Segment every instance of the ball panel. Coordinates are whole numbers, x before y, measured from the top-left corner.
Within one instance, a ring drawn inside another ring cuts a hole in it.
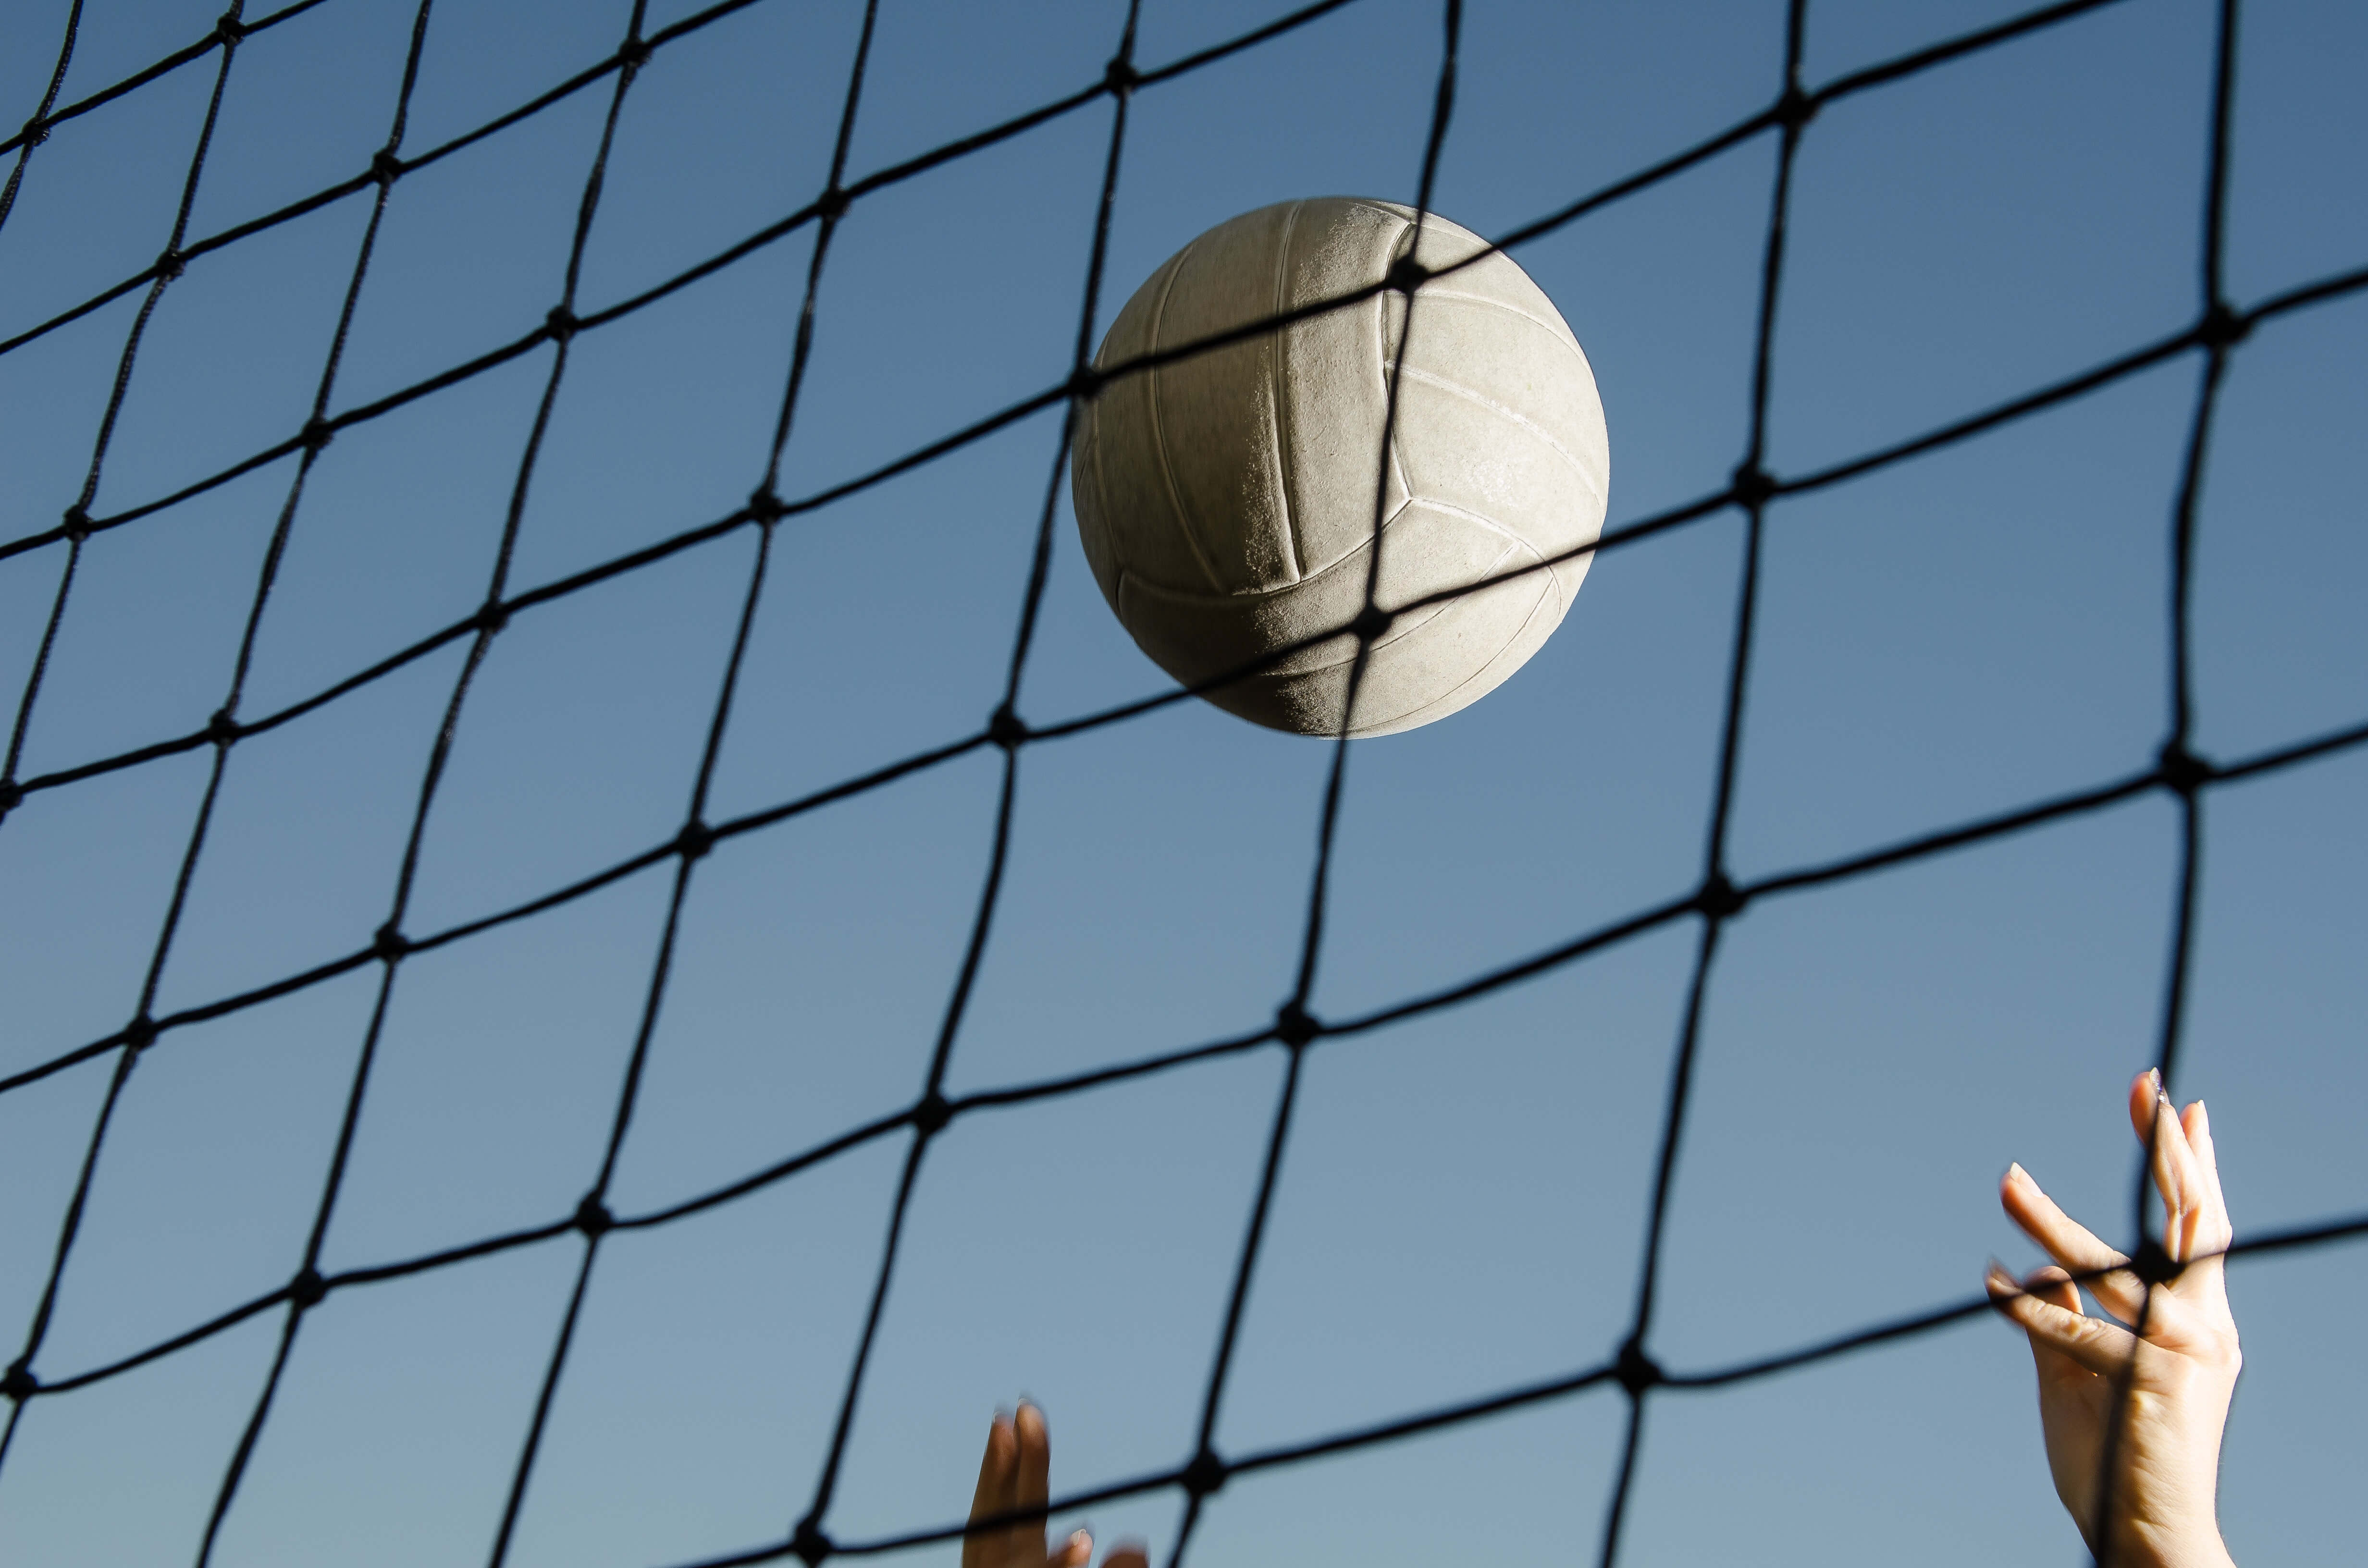
[[[1553,301],[1508,254],[1489,250],[1486,240],[1434,212],[1423,219],[1419,261],[1433,271],[1451,267],[1454,269],[1422,286],[1427,298],[1434,290],[1470,295],[1532,318],[1577,347],[1577,339]],[[1391,260],[1407,249],[1415,213],[1411,208],[1383,203],[1405,219],[1409,228]],[[1395,353],[1395,338],[1388,338],[1388,349]]]
[[[1154,397],[1161,447],[1187,528],[1224,591],[1263,591],[1289,585],[1301,576],[1291,539],[1277,431],[1276,381],[1277,335],[1269,333],[1178,360],[1157,371]],[[1213,336],[1274,312],[1276,270],[1298,204],[1261,209],[1222,224],[1198,240],[1182,260],[1155,329],[1161,349]]]
[[[1380,446],[1386,396],[1380,347],[1380,300],[1375,298],[1300,322],[1284,335],[1281,387],[1295,537],[1302,573],[1310,575],[1331,566],[1372,537],[1378,486],[1381,516],[1395,513],[1406,490],[1394,466],[1385,476]],[[1381,203],[1326,197],[1303,202],[1287,258],[1286,309],[1339,297],[1379,283],[1406,222]]]
[[[1360,699],[1360,723],[1350,733],[1364,737],[1403,733],[1442,719],[1486,696],[1521,668],[1559,627],[1570,602],[1567,579],[1558,579],[1555,570],[1544,570],[1506,583],[1474,598],[1513,595],[1521,584],[1535,582],[1547,585],[1531,603],[1528,615],[1482,666],[1431,700],[1389,719],[1367,718],[1367,705]],[[1521,562],[1508,562],[1499,571],[1516,570]],[[1501,622],[1490,629],[1492,636],[1501,634]]]
[[[1409,368],[1404,373],[1396,445],[1417,495],[1467,510],[1550,556],[1582,546],[1596,538],[1604,513],[1602,501],[1573,458],[1538,428],[1461,385]]]
[[[1544,602],[1559,602],[1559,583],[1547,569],[1508,577],[1542,559],[1535,549],[1478,517],[1419,498],[1408,506],[1407,542],[1420,541],[1422,558],[1395,540],[1385,540],[1383,553],[1383,604],[1395,604],[1444,590],[1501,577],[1508,579],[1444,601],[1408,634],[1377,646],[1357,704],[1356,729],[1368,733],[1434,706],[1467,685],[1517,637]]]
[[[1427,289],[1417,296],[1417,317],[1405,359],[1406,368],[1468,390],[1473,395],[1498,406],[1555,446],[1599,501],[1607,489],[1609,454],[1601,412],[1588,368],[1581,353],[1531,318],[1468,296],[1436,297]]]
[[[1106,385],[1084,411],[1072,468],[1073,498],[1089,560],[1106,554],[1115,568],[1111,579],[1098,580],[1115,608],[1116,571],[1130,571],[1182,585],[1219,586],[1219,579],[1197,548],[1176,497],[1161,446],[1156,396],[1159,370],[1129,375]],[[1139,357],[1153,348],[1161,313],[1181,265],[1195,247],[1189,245],[1151,277],[1121,311],[1102,345],[1096,362],[1105,367]]]
[[[1522,320],[1579,355],[1585,364],[1584,351],[1558,313],[1517,267],[1501,269],[1529,287],[1518,292],[1492,286],[1499,271],[1492,265],[1498,257],[1424,283],[1419,292],[1426,303],[1443,301],[1491,310]],[[1488,276],[1475,278],[1473,273],[1488,267]]]

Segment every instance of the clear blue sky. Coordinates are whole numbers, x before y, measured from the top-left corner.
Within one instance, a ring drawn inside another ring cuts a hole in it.
[[[1713,977],[1652,1350],[1702,1369],[1804,1343],[1976,1290],[1990,1253],[2030,1262],[1994,1183],[2018,1158],[2082,1216],[2122,1234],[2132,1152],[2120,1086],[2153,1057],[2176,866],[2176,812],[2145,795],[2112,809],[1847,884],[1755,903],[1733,926]],[[2169,516],[2201,358],[2192,353],[2089,397],[1770,512],[1731,859],[1739,881],[1876,846],[2148,767],[2165,729]],[[1535,980],[1310,1056],[1217,1445],[1245,1453],[1574,1370],[1616,1346],[1632,1310],[1653,1156],[1696,930],[1690,920]],[[2184,329],[2196,316],[2214,6],[2134,0],[1833,106],[1808,128],[1796,171],[1767,464],[1793,476],[1962,416]],[[990,1414],[1025,1390],[1051,1414],[1057,1488],[1073,1491],[1187,1459],[1280,1077],[1274,1049],[961,1121],[931,1148],[828,1520],[853,1540],[960,1516]],[[1700,878],[1743,538],[1733,509],[1604,557],[1546,649],[1474,708],[1400,737],[1359,744],[1349,769],[1315,1012],[1352,1017],[1683,896]],[[604,1243],[508,1560],[518,1564],[669,1564],[780,1538],[813,1496],[900,1169],[904,1135],[677,1224]],[[973,755],[720,847],[698,865],[635,1119],[610,1192],[638,1214],[788,1156],[916,1095],[973,915],[999,762]],[[966,1093],[1258,1028],[1289,992],[1326,747],[1194,703],[1023,753],[1008,882],[947,1092]],[[1726,1393],[1652,1403],[1622,1560],[1632,1564],[2071,1562],[2018,1336],[1981,1321]],[[593,1181],[672,882],[661,865],[562,908],[405,961],[393,991],[323,1271],[362,1267],[564,1217]],[[997,698],[1057,437],[1057,409],[780,529],[708,814],[723,821],[975,731]],[[742,530],[519,614],[485,658],[461,716],[404,927],[422,935],[508,906],[668,839],[680,826],[755,540]],[[215,1560],[239,1565],[484,1561],[584,1244],[575,1234],[393,1283],[336,1290],[305,1323]],[[36,1369],[49,1382],[143,1348],[279,1286],[298,1266],[379,982],[366,967],[163,1038],[129,1080]],[[1068,372],[1111,108],[1106,99],[856,203],[820,284],[811,369],[780,487],[794,497],[865,472]],[[2209,1099],[2239,1234],[2368,1209],[2368,751],[2210,795],[2191,1017],[2178,1087]],[[2200,515],[2194,600],[2198,750],[2233,759],[2368,719],[2359,432],[2368,420],[2368,297],[2263,324],[2227,380]],[[763,472],[809,256],[804,229],[575,344],[511,568],[513,592],[733,512]],[[1719,490],[1741,454],[1774,138],[1764,135],[1517,251],[1593,362],[1608,411],[1614,526]],[[210,1003],[356,950],[383,919],[459,642],[233,753],[154,1009]],[[343,432],[313,469],[240,708],[259,716],[469,614],[484,595],[550,347]],[[1435,206],[1499,234],[1750,115],[1782,86],[1783,6],[1473,2]],[[1439,67],[1433,0],[1370,0],[1137,96],[1114,208],[1101,324],[1166,256],[1235,212],[1334,191],[1409,199]],[[824,183],[861,8],[853,0],[767,0],[665,48],[626,97],[583,264],[580,312],[623,299],[798,210]],[[1592,1560],[1624,1406],[1604,1392],[1238,1481],[1212,1499],[1191,1560],[1202,1565]],[[17,772],[31,778],[198,729],[220,702],[293,458],[86,544]],[[331,410],[359,406],[530,331],[557,298],[606,79],[392,190]],[[92,510],[102,517],[286,439],[302,426],[369,211],[367,191],[191,262],[143,338]],[[123,1027],[138,997],[211,755],[204,750],[35,793],[0,824],[0,1074]],[[189,1562],[240,1427],[263,1383],[279,1310],[87,1390],[28,1405],[0,1477],[0,1555],[12,1564]],[[2249,1263],[2232,1283],[2246,1368],[2222,1495],[2239,1562],[2327,1561],[2357,1540],[2368,1246]],[[2243,8],[2226,290],[2238,306],[2368,263],[2368,12],[2282,0]],[[53,131],[0,233],[0,337],[140,271],[169,233],[219,57],[210,55]],[[414,11],[410,0],[333,0],[242,45],[189,220],[206,236],[351,176],[385,140]],[[1096,82],[1123,19],[1117,0],[885,0],[848,153],[858,177]],[[404,147],[433,147],[600,61],[623,36],[623,0],[436,0]],[[80,488],[139,291],[0,357],[0,537],[49,528]],[[111,1056],[0,1096],[0,1358],[31,1320]],[[1064,492],[1022,713],[1046,724],[1164,688],[1093,586]],[[2014,13],[2014,6],[1810,0],[1810,85]],[[89,0],[61,104],[201,37],[214,1]],[[56,593],[62,544],[0,559],[0,689],[12,710]],[[1138,61],[1157,64],[1280,14],[1282,0],[1144,0]],[[0,18],[0,127],[38,106],[65,4],[17,4]],[[1104,1539],[1174,1540],[1178,1494],[1095,1509]]]

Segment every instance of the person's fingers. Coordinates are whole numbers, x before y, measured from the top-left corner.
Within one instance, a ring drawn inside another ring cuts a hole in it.
[[[1126,1541],[1112,1550],[1104,1560],[1104,1568],[1149,1568],[1147,1544],[1140,1541]]]
[[[2043,1267],[2017,1285],[2011,1275],[1993,1260],[1986,1283],[1994,1301],[2017,1289],[2078,1316],[2083,1311],[2078,1288],[2063,1268]],[[2036,1369],[2043,1384],[2088,1381],[2092,1376],[2086,1369],[2036,1336],[2028,1336]]]
[[[2126,1321],[2135,1321],[2143,1292],[2136,1276],[2123,1267],[2129,1260],[2065,1213],[2019,1164],[2013,1164],[2000,1182],[2001,1205],[2020,1228],[2069,1272],[2084,1277],[2101,1305]]]
[[[2135,1343],[2128,1331],[2067,1309],[2020,1287],[2002,1268],[1993,1265],[1987,1281],[1995,1308],[2024,1328],[2036,1350],[2044,1345],[2090,1372],[2101,1376],[2112,1376],[2128,1362]]]
[[[2021,1282],[2020,1289],[2038,1299],[2048,1301],[2077,1315],[2084,1311],[2077,1286],[2068,1272],[2060,1267],[2045,1267],[2034,1271]],[[1998,1273],[2011,1285],[2011,1280],[2001,1268]]]
[[[2233,1229],[2216,1165],[2216,1153],[2212,1138],[2207,1109],[2203,1099],[2192,1102],[2180,1118],[2199,1174],[2199,1203],[2195,1240],[2202,1254],[2224,1252],[2233,1239]]]
[[[2157,1092],[2147,1138],[2152,1178],[2165,1206],[2163,1249],[2173,1260],[2184,1262],[2195,1255],[2190,1245],[2201,1200],[2202,1176],[2178,1112],[2167,1096]]]
[[[998,1412],[992,1423],[982,1461],[970,1517],[974,1520],[1005,1512],[1014,1506],[1019,1442],[1012,1420]]]
[[[1041,1408],[1025,1401],[1019,1406],[1014,1421],[1018,1443],[1016,1507],[1042,1506],[1049,1499],[1049,1436]]]
[[[1018,1437],[1011,1418],[998,1412],[991,1425],[969,1519],[975,1521],[1008,1512],[1014,1506],[1019,1457]],[[963,1537],[962,1558],[964,1568],[985,1568],[1006,1561],[1007,1530],[994,1530]]]
[[[2148,1139],[2155,1113],[2155,1108],[2162,1094],[2159,1074],[2156,1069],[2148,1069],[2133,1078],[2128,1094],[2128,1108],[2134,1131],[2142,1143]]]

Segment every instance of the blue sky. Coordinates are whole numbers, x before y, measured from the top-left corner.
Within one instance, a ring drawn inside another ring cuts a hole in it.
[[[2153,1057],[2177,865],[2177,815],[2161,794],[1827,889],[1755,903],[1727,933],[1712,981],[1665,1255],[1653,1353],[1673,1369],[1718,1367],[1965,1297],[1988,1253],[2027,1261],[1994,1182],[2018,1158],[2078,1214],[2119,1233],[2132,1154],[2119,1087]],[[2169,522],[2202,360],[2180,355],[2045,414],[1770,509],[1731,837],[1734,873],[1755,880],[2111,780],[2149,767],[2167,725]],[[1578,1369],[1617,1346],[1631,1312],[1669,1062],[1696,939],[1686,920],[1485,999],[1313,1049],[1217,1434],[1238,1455]],[[1887,446],[2186,329],[2197,292],[2215,7],[2131,0],[1830,106],[1806,129],[1777,319],[1767,465],[1793,476]],[[1024,1391],[1053,1424],[1056,1488],[1076,1491],[1188,1458],[1283,1063],[1276,1048],[960,1121],[932,1145],[827,1525],[843,1540],[948,1522],[965,1506],[988,1415]],[[1349,763],[1315,1010],[1356,1017],[1682,896],[1700,881],[1743,542],[1733,507],[1598,561],[1559,633],[1519,676],[1450,721],[1358,744]],[[698,864],[610,1205],[646,1213],[756,1171],[919,1092],[987,863],[999,759],[976,753],[725,844]],[[906,1136],[896,1133],[731,1204],[604,1243],[510,1549],[514,1563],[675,1563],[778,1539],[808,1508],[876,1266]],[[945,1088],[958,1096],[1249,1031],[1290,992],[1328,751],[1194,704],[1026,749],[1008,878]],[[672,884],[669,867],[407,960],[322,1251],[325,1273],[563,1219],[598,1169]],[[1988,1321],[1725,1392],[1658,1396],[1646,1426],[1622,1560],[1784,1563],[2078,1558],[2042,1456],[2018,1338]],[[754,812],[976,731],[999,696],[1060,424],[1056,408],[778,531],[707,812]],[[536,896],[670,838],[680,828],[756,540],[747,528],[519,614],[492,643],[454,733],[404,926],[415,936]],[[215,1562],[401,1563],[484,1560],[584,1244],[574,1234],[379,1286],[342,1288],[306,1317]],[[290,1277],[319,1201],[380,971],[176,1028],[147,1051],[119,1101],[36,1363],[49,1382],[131,1354],[276,1288]],[[1108,143],[1108,98],[863,199],[839,228],[822,275],[810,369],[780,489],[797,497],[862,473],[1067,374]],[[2212,792],[2180,1086],[2211,1105],[2239,1234],[2368,1209],[2359,750]],[[2263,324],[2230,370],[2198,514],[2194,745],[2225,761],[2368,719],[2356,449],[2368,412],[2368,303],[2358,294]],[[732,514],[763,473],[813,244],[811,227],[575,341],[520,516],[512,593]],[[454,642],[271,733],[240,741],[159,983],[159,1016],[234,995],[364,947],[386,916],[424,767],[466,645]],[[342,431],[313,468],[255,649],[243,716],[310,695],[472,612],[484,598],[550,346]],[[1763,135],[1520,248],[1587,348],[1611,430],[1613,527],[1725,488],[1742,452],[1775,139]],[[1502,234],[1764,107],[1782,85],[1781,5],[1468,5],[1459,90],[1434,203],[1475,231]],[[1129,115],[1097,335],[1139,279],[1212,224],[1271,200],[1333,191],[1407,199],[1439,62],[1439,6],[1365,0],[1209,69],[1143,90]],[[579,313],[623,300],[810,201],[828,166],[860,8],[764,0],[668,45],[636,77],[580,268]],[[1605,1391],[1315,1464],[1243,1477],[1211,1500],[1193,1560],[1593,1556],[1625,1410]],[[609,82],[598,84],[394,185],[329,403],[363,405],[531,331],[555,301]],[[22,779],[188,733],[222,699],[292,456],[85,544],[17,770]],[[369,214],[367,191],[191,261],[144,333],[91,511],[135,508],[286,438],[304,423]],[[211,761],[190,752],[34,793],[0,823],[0,1074],[119,1031],[134,1009]],[[0,1551],[12,1563],[187,1562],[279,1334],[278,1309],[134,1371],[28,1407],[0,1476]],[[2367,264],[2368,20],[2341,7],[2255,0],[2242,13],[2229,187],[2226,289],[2238,307]],[[2351,1536],[2368,1358],[2328,1304],[2368,1285],[2368,1248],[2244,1264],[2231,1287],[2248,1355],[2224,1471],[2223,1522],[2240,1562],[2327,1556]],[[169,233],[220,57],[211,54],[58,128],[28,165],[0,252],[0,337],[142,270]],[[352,176],[385,142],[414,7],[328,0],[237,50],[188,224],[213,233]],[[1123,7],[882,0],[848,169],[856,178],[1099,80]],[[608,57],[629,6],[558,0],[436,0],[404,146],[416,154]],[[0,356],[0,536],[50,529],[82,486],[138,292]],[[0,1095],[0,1337],[30,1319],[113,1062],[105,1056]],[[1042,620],[1019,709],[1041,726],[1162,689],[1092,586],[1063,490]],[[2015,6],[1811,0],[1802,73],[1811,85],[2014,14]],[[59,103],[191,42],[212,6],[90,0]],[[64,546],[0,558],[0,692],[23,690]],[[1276,0],[1144,0],[1137,59],[1148,68],[1258,26]],[[66,8],[32,5],[0,20],[0,125],[39,106]],[[1174,1539],[1173,1492],[1093,1511],[1095,1528]]]

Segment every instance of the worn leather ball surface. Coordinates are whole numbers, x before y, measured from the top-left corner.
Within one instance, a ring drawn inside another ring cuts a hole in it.
[[[1507,582],[1401,614],[1373,646],[1349,733],[1372,736],[1417,728],[1474,703],[1518,670],[1562,621],[1592,557],[1565,557],[1597,539],[1606,510],[1609,442],[1588,359],[1553,303],[1508,256],[1494,253],[1418,286],[1386,464],[1382,451],[1387,381],[1408,316],[1406,296],[1395,290],[1229,346],[1110,381],[1082,411],[1070,471],[1083,548],[1104,596],[1141,649],[1182,684],[1199,683],[1351,621],[1363,607],[1378,495],[1383,523],[1377,602],[1388,609],[1528,567]],[[1415,241],[1414,210],[1391,202],[1320,197],[1258,209],[1203,233],[1152,274],[1117,316],[1096,358],[1100,369],[1380,282]],[[1206,695],[1217,706],[1267,726],[1306,734],[1338,734],[1357,640],[1341,631]],[[1485,251],[1483,241],[1434,213],[1422,223],[1418,263],[1436,271]]]

